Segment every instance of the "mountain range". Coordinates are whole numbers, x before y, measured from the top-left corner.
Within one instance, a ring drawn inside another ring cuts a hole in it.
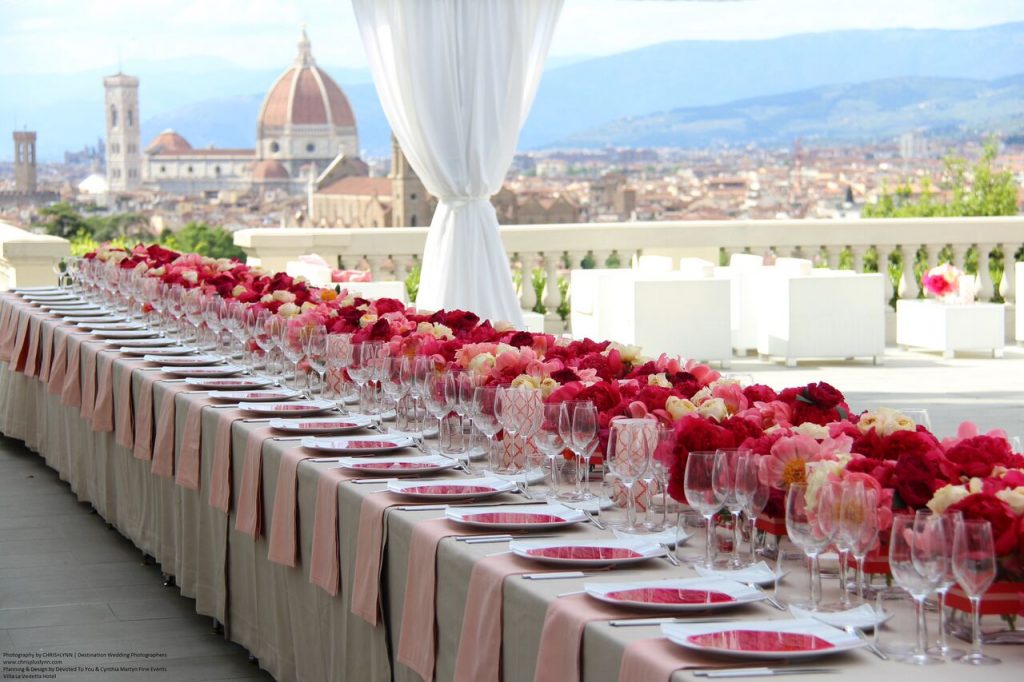
[[[700,144],[702,127],[724,141],[775,141],[794,134],[849,139],[940,125],[965,130],[1006,120],[1008,109],[1024,110],[1018,74],[1024,64],[1024,21],[970,30],[856,30],[794,35],[769,40],[669,42],[604,57],[553,60],[547,65],[532,110],[519,139],[522,150],[565,145],[626,144]],[[144,144],[164,128],[173,127],[195,146],[250,147],[254,144],[257,113],[264,94],[281,71],[246,69],[223,60],[190,58],[130,65],[126,70],[139,77]],[[95,143],[103,133],[102,76],[112,70],[72,74],[0,75],[2,91],[20,95],[0,99],[0,121],[39,131],[39,157],[52,160],[64,151]],[[389,129],[367,71],[324,67],[347,93],[355,112],[363,151],[373,156],[388,153]],[[10,159],[8,145],[0,145],[0,159]],[[986,119],[984,108],[998,110]]]

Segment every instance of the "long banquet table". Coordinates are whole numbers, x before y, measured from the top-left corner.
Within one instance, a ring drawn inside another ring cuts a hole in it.
[[[275,522],[274,504],[282,462],[295,460],[298,441],[275,439],[265,422],[245,421],[240,411],[210,406],[205,394],[158,375],[154,365],[120,355],[103,342],[9,293],[0,296],[0,331],[11,329],[11,335],[0,335],[8,361],[0,363],[0,432],[24,441],[67,481],[79,499],[93,504],[97,512],[174,577],[182,594],[195,599],[197,611],[223,623],[225,636],[247,648],[274,677],[282,681],[389,680],[417,682],[421,676],[397,660],[412,538],[424,521],[443,518],[443,511],[389,509],[384,518],[384,545],[380,575],[382,616],[376,626],[351,611],[360,520],[364,503],[383,489],[383,484],[355,485],[342,481],[336,486],[337,530],[340,588],[336,597],[309,581],[319,484],[332,468],[311,458],[298,461],[296,483],[298,559],[294,567],[268,559],[269,541]],[[508,682],[534,679],[546,612],[555,600],[588,598],[557,595],[580,590],[583,583],[692,576],[692,568],[675,568],[662,560],[650,560],[634,568],[611,571],[583,579],[543,580],[503,579],[501,610],[500,678]],[[456,659],[461,637],[467,645],[483,646],[483,634],[462,631],[473,568],[506,546],[499,544],[470,545],[447,537],[437,547],[435,680],[456,680]],[[153,474],[153,463],[126,447],[124,428],[137,429],[140,412],[150,397],[155,415],[174,401],[174,427],[156,437],[172,440],[175,468],[181,464],[183,439],[188,438],[190,407],[199,410],[200,483],[197,491],[178,484],[174,478]],[[606,619],[589,623],[583,632],[580,653],[581,681],[616,682],[625,649],[635,642],[660,638],[658,627],[612,628]],[[957,678],[969,671],[954,663],[923,669],[881,661],[862,649],[813,663],[839,667],[844,678],[858,679],[877,674],[932,680]],[[66,373],[77,373],[84,395],[96,390],[96,405],[111,399],[115,423],[124,412],[122,381],[130,381],[134,424],[116,423],[97,430],[68,391],[50,390],[51,378],[66,357]],[[259,499],[263,530],[254,537],[237,529],[237,507],[249,443],[263,463]],[[228,514],[209,505],[209,490],[218,437],[229,432],[231,509]],[[669,648],[679,668],[720,665],[724,661]],[[1024,659],[1017,647],[998,647],[1005,664],[992,670],[998,676],[1008,676]],[[785,618],[789,616],[761,604],[740,610],[752,618]],[[608,535],[587,523],[567,533],[579,537]],[[677,669],[672,680],[691,680],[691,674]],[[551,570],[539,564],[521,569],[532,572]],[[568,647],[568,642],[556,641],[556,651]]]

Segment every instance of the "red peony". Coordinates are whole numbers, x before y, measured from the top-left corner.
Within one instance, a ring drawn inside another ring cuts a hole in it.
[[[918,451],[908,451],[901,454],[896,462],[894,473],[895,477],[895,489],[904,503],[909,507],[915,509],[923,508],[932,497],[935,491],[944,486],[946,482],[942,477],[940,468],[941,456],[937,450],[920,450]]]
[[[977,519],[990,521],[992,527],[992,531],[996,554],[1001,556],[1014,552],[1018,544],[1016,534],[1019,520],[1008,505],[993,495],[983,492],[971,495],[952,505],[947,509],[955,511],[961,511],[965,520]]]
[[[687,455],[692,451],[712,451],[722,448],[734,448],[737,444],[734,434],[729,430],[711,421],[695,415],[686,415],[676,423],[676,440],[669,480],[669,494],[675,499],[682,502],[686,501],[683,485]]]
[[[771,402],[777,400],[778,394],[771,388],[764,385],[759,384],[746,387],[743,391],[744,395],[751,404],[758,402]]]
[[[1014,454],[1007,440],[999,437],[982,435],[961,440],[946,451],[943,471],[952,480],[957,481],[962,477],[986,477],[991,475],[994,467],[1000,465],[1010,468],[1020,468],[1024,463],[1024,458]]]

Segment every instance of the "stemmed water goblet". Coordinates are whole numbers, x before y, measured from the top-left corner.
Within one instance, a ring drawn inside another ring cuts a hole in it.
[[[370,402],[368,394],[370,383],[374,373],[374,363],[383,351],[383,343],[376,341],[364,341],[353,346],[352,360],[348,368],[349,376],[356,385],[359,396],[360,413],[369,414],[371,410]]]
[[[634,494],[634,487],[636,480],[644,475],[650,465],[651,455],[656,443],[657,433],[657,423],[647,419],[616,419],[611,422],[607,448],[607,463],[612,471],[625,487],[626,501],[626,524],[621,530],[630,534],[648,530],[637,524]]]
[[[927,653],[925,612],[924,603],[929,594],[941,583],[945,569],[944,534],[942,520],[935,516],[902,514],[894,517],[889,547],[889,557],[890,569],[897,583],[914,598],[916,613],[916,647],[914,652],[901,657],[902,662],[919,665],[926,665],[942,662],[942,657]]]
[[[455,380],[450,372],[442,370],[435,370],[427,376],[423,391],[423,398],[427,411],[437,420],[438,428],[438,454],[446,455],[443,436],[443,420],[453,411],[455,402],[454,385]]]
[[[688,453],[684,474],[684,491],[687,503],[704,517],[706,528],[706,542],[704,567],[713,568],[713,554],[715,533],[714,528],[714,516],[723,508],[724,500],[719,487],[714,484],[716,474],[720,474],[724,454],[719,451],[693,451]]]
[[[550,496],[553,500],[561,498],[560,481],[560,459],[564,461],[562,454],[565,448],[565,444],[559,429],[559,417],[561,413],[561,405],[557,403],[543,403],[540,423],[534,437],[534,442],[537,449],[548,458],[551,476]]]
[[[744,515],[749,525],[750,562],[755,563],[757,554],[756,545],[756,524],[758,516],[766,506],[770,492],[769,478],[767,471],[767,458],[758,455],[748,450],[740,454],[737,463],[736,486],[736,493]]]
[[[817,499],[808,499],[808,488],[806,484],[791,484],[787,492],[785,521],[788,536],[793,543],[800,547],[811,563],[809,594],[809,603],[800,605],[808,611],[821,611],[821,581],[819,556],[831,543],[836,524],[824,520],[823,516],[832,514],[830,509],[823,514],[821,508],[822,504],[831,505],[834,494],[828,485],[820,490]]]
[[[231,320],[229,327],[230,334],[240,349],[240,356],[243,364],[251,370],[253,365],[249,347],[255,316],[254,310],[249,306],[237,302],[229,307]]]
[[[956,578],[953,564],[953,553],[955,538],[955,529],[957,524],[963,522],[961,511],[951,510],[936,516],[942,526],[944,542],[942,548],[945,553],[945,569],[942,577],[936,588],[939,638],[935,647],[930,648],[928,652],[937,654],[946,659],[956,658],[965,655],[965,651],[950,645],[948,641],[946,617],[946,597],[949,590],[956,582]],[[916,512],[918,516],[933,516],[931,510],[923,509]]]
[[[327,344],[327,362],[329,379],[327,384],[333,384],[335,388],[334,392],[339,406],[343,406],[344,397],[341,389],[346,385],[345,374],[352,361],[354,350],[351,333],[329,334]]]
[[[497,474],[516,474],[519,470],[516,443],[516,436],[521,427],[522,415],[516,404],[518,396],[511,387],[498,387],[495,405],[495,412],[504,434],[510,441],[507,445],[503,442],[502,453],[498,460]]]
[[[408,365],[410,361],[409,356],[387,356],[381,360],[381,389],[384,396],[394,404],[396,413],[396,425],[400,423],[400,403],[402,399],[408,392],[408,386],[402,379],[403,365]]]
[[[659,424],[657,428],[657,438],[655,447],[651,457],[648,475],[650,479],[657,483],[661,499],[660,507],[661,511],[661,521],[649,521],[646,525],[651,531],[656,532],[675,527],[675,523],[669,521],[668,496],[668,480],[676,442],[676,436],[674,427]],[[648,510],[655,509],[654,493],[650,491]]]
[[[279,342],[281,351],[285,359],[291,364],[292,374],[292,386],[297,389],[301,388],[299,365],[304,355],[300,333],[300,325],[287,320],[283,320]],[[230,332],[231,331],[232,317],[230,314],[223,319]]]
[[[996,573],[996,560],[991,525],[988,520],[963,519],[955,525],[953,555],[953,567],[957,582],[970,600],[972,612],[972,651],[956,659],[958,662],[971,665],[990,665],[1000,663],[1000,659],[983,654],[980,618],[980,602],[982,597],[994,581]]]

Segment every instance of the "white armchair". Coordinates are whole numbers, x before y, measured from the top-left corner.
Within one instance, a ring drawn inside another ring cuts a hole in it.
[[[639,345],[647,355],[666,353],[706,361],[720,361],[723,367],[728,367],[732,358],[730,335],[730,297],[728,281],[706,277],[688,277],[680,273],[640,273],[633,270],[574,270],[571,274],[572,314],[572,330],[574,338],[610,339],[624,344]]]
[[[758,293],[758,353],[763,356],[784,358],[787,366],[795,366],[797,358],[838,358],[871,357],[875,364],[879,363],[884,353],[885,326],[884,283],[881,274],[861,274],[845,271],[815,269],[805,276],[800,268],[781,268],[764,268],[759,278]]]
[[[745,356],[749,350],[757,349],[758,337],[758,288],[761,274],[765,269],[762,256],[740,253],[731,255],[729,266],[715,268],[715,277],[730,281],[731,337],[732,347],[738,355]]]

